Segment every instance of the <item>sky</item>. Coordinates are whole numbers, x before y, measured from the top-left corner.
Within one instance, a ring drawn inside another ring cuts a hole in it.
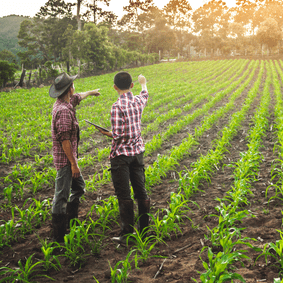
[[[42,5],[43,7],[47,0],[0,0],[0,17],[1,17],[13,14],[33,17],[39,10]],[[105,8],[105,10],[112,11],[120,18],[123,14],[123,6],[127,6],[130,0],[111,0],[110,6]],[[194,10],[202,6],[205,1],[203,0],[188,0],[188,1],[193,9]],[[171,0],[154,0],[154,4],[161,9]],[[237,0],[225,0],[228,7],[234,6]],[[66,2],[76,2],[75,0],[71,1],[70,0],[66,0]]]

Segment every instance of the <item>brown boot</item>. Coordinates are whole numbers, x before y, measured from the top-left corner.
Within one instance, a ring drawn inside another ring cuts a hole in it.
[[[52,221],[53,237],[53,241],[61,243],[64,242],[64,237],[66,233],[66,214],[52,214]]]
[[[149,216],[148,214],[150,210],[150,198],[148,199],[138,199],[138,204],[139,218],[139,222],[138,226],[139,232],[143,237],[143,239],[145,238],[148,230],[149,220]]]
[[[118,237],[113,237],[112,240],[124,244],[126,244],[126,237],[125,235],[133,233],[134,219],[133,200],[118,200],[119,204],[119,208],[121,223],[121,229],[120,236]]]
[[[68,202],[67,205],[66,209],[67,219],[67,229],[71,228],[70,227],[70,221],[73,219],[77,219],[78,217],[78,211],[79,203],[77,202]]]

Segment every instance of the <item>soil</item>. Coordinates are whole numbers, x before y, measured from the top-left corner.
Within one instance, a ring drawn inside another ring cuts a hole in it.
[[[227,153],[212,175],[210,183],[203,182],[199,191],[192,196],[189,203],[190,211],[186,214],[190,219],[184,218],[180,227],[182,232],[173,233],[170,238],[164,239],[165,243],[156,245],[151,255],[158,255],[163,257],[151,257],[145,263],[139,262],[139,268],[133,268],[129,273],[128,282],[170,282],[174,283],[193,282],[193,277],[200,283],[199,274],[205,272],[201,258],[207,262],[207,249],[201,253],[204,246],[211,247],[214,253],[222,250],[217,247],[212,246],[205,236],[210,234],[207,227],[211,229],[218,225],[217,218],[211,214],[217,214],[215,207],[220,204],[215,198],[222,198],[233,184],[233,168],[226,166],[240,159],[240,153],[247,151],[247,134],[252,124],[252,118],[259,104],[263,88],[262,84],[259,94],[240,129],[233,139]],[[277,180],[272,178],[272,167],[277,157],[277,152],[273,150],[277,139],[274,127],[275,122],[274,113],[275,98],[271,89],[272,101],[270,105],[269,129],[263,139],[263,145],[261,152],[263,157],[257,181],[253,183],[251,190],[253,194],[248,196],[249,204],[243,208],[252,212],[255,217],[247,217],[237,226],[242,229],[242,237],[254,238],[253,245],[262,249],[265,244],[281,239],[277,230],[281,230],[282,224],[282,201],[278,198],[268,202],[271,197],[276,194],[273,186],[269,188],[266,196],[266,189]],[[109,264],[113,268],[118,261],[125,260],[130,248],[122,245],[118,245],[110,239],[119,234],[119,223],[115,223],[107,233],[107,237],[104,241],[104,247],[98,256],[90,255],[86,256],[86,261],[80,266],[70,266],[68,260],[63,257],[59,258],[63,268],[59,271],[39,272],[53,278],[57,282],[111,282]],[[161,183],[151,188],[150,194],[151,202],[151,213],[155,213],[159,209],[167,208],[171,192],[178,192],[178,172],[187,168],[201,156],[206,154],[213,146],[212,142],[227,123],[234,112],[240,110],[248,92],[255,81],[254,79],[235,103],[235,108],[221,119],[199,139],[199,143],[179,164],[174,171],[170,171]],[[28,256],[34,254],[33,259],[43,259],[39,237],[50,240],[52,236],[51,220],[50,219],[39,228],[35,232],[16,242],[11,243],[11,247],[5,247],[1,252],[1,266],[16,267],[19,260],[25,262]],[[263,256],[256,260],[261,253],[251,248],[242,247],[247,250],[246,254],[251,260],[243,260],[243,266],[237,263],[234,271],[242,275],[246,282],[274,282],[274,278],[278,278],[280,270],[278,263],[269,256],[266,262]],[[113,184],[105,184],[97,192],[87,192],[79,210],[79,219],[84,220],[93,204],[114,194]],[[146,166],[150,165],[156,158],[156,154],[164,154],[174,145],[179,145],[189,132],[193,132],[194,128],[199,126],[204,116],[190,124],[188,128],[177,134],[162,146],[160,150],[152,155],[145,158]],[[41,192],[40,199],[53,198],[54,188]],[[10,217],[10,211],[1,210],[1,218],[7,221]],[[94,173],[94,168],[86,168],[82,173],[86,177]],[[52,280],[42,277],[35,277],[34,282],[52,282]],[[215,110],[227,103],[228,99],[222,99],[211,111]],[[159,131],[163,132],[170,121],[160,126]],[[97,215],[93,215],[93,220],[97,219]],[[14,204],[21,205],[20,200]],[[150,141],[150,135],[145,138]],[[86,248],[86,254],[91,253]],[[192,111],[199,107],[198,104]],[[238,279],[232,282],[240,282]]]

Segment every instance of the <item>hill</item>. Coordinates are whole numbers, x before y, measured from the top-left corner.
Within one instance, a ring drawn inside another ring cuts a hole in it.
[[[19,51],[23,49],[18,44],[18,40],[17,36],[20,28],[21,22],[25,19],[27,19],[27,17],[14,15],[11,15],[0,18],[0,51],[6,49],[10,51],[14,54],[16,55]]]

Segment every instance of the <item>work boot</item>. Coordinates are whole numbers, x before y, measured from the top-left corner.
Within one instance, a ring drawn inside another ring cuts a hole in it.
[[[126,244],[127,240],[127,238],[125,235],[133,233],[134,219],[133,200],[118,200],[119,204],[119,208],[121,223],[121,229],[120,236],[118,237],[114,237],[111,239],[122,244]]]
[[[53,241],[61,243],[64,242],[64,237],[66,233],[66,214],[52,214],[52,221],[53,237]]]
[[[146,199],[140,199],[136,200],[138,201],[139,221],[138,226],[139,233],[141,234],[143,239],[147,237],[146,236],[148,230],[149,220],[149,216],[148,214],[150,210],[150,198]]]
[[[78,217],[78,212],[79,202],[68,202],[67,205],[66,209],[67,219],[67,229],[71,228],[70,227],[70,221],[73,219],[77,219]]]

